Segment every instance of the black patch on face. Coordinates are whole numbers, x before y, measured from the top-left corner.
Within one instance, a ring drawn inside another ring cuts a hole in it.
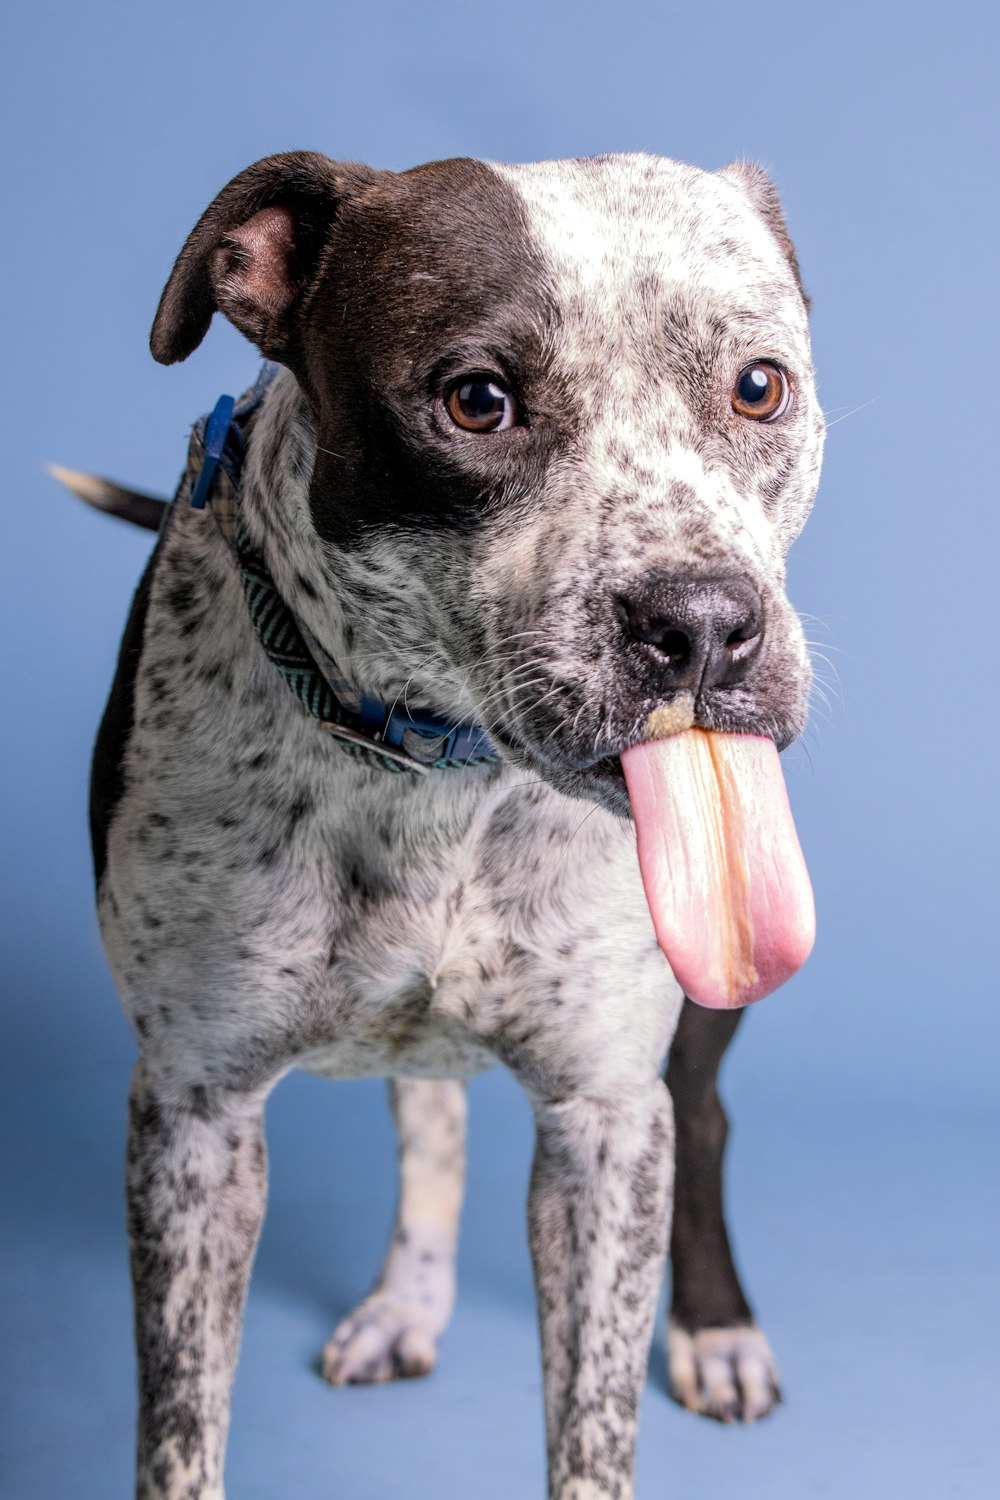
[[[317,419],[319,448],[310,497],[314,523],[321,537],[342,547],[390,525],[413,529],[473,527],[484,510],[538,492],[552,455],[572,434],[577,420],[570,394],[553,371],[550,354],[559,325],[558,308],[518,196],[488,166],[459,159],[383,180],[342,208],[331,237],[325,268],[309,303],[300,340],[305,368],[296,371],[309,394]],[[505,431],[477,434],[461,430],[447,416],[443,396],[458,377],[471,372],[499,380],[517,402],[519,422]]]

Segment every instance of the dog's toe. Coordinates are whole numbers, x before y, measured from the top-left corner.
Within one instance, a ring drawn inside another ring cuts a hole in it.
[[[671,1322],[668,1333],[670,1392],[674,1399],[691,1411],[727,1423],[738,1421],[749,1423],[767,1415],[781,1399],[777,1370],[773,1354],[764,1333],[752,1325],[704,1329],[691,1334]]]
[[[426,1375],[433,1369],[436,1355],[436,1340],[432,1333],[419,1319],[412,1306],[398,1302],[381,1293],[375,1293],[337,1327],[324,1349],[322,1363],[323,1377],[335,1387],[351,1383],[374,1383]]]

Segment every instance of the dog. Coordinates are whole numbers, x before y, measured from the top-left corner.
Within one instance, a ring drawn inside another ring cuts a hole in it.
[[[823,440],[799,267],[771,178],[745,162],[710,173],[661,158],[629,154],[513,167],[456,159],[398,174],[294,152],[255,163],[221,190],[187,239],[163,293],[150,340],[157,361],[186,359],[220,310],[270,361],[253,391],[194,429],[188,467],[134,601],[94,756],[91,819],[100,922],[110,965],[140,1048],[131,1091],[126,1183],[139,1364],[138,1497],[218,1499],[242,1312],[265,1199],[264,1100],[292,1067],[334,1077],[387,1076],[400,1135],[400,1209],[376,1290],[331,1336],[322,1366],[333,1385],[428,1373],[452,1306],[464,1152],[464,1080],[501,1061],[528,1091],[537,1130],[528,1219],[541,1328],[550,1500],[626,1500],[631,1494],[637,1414],[674,1203],[669,1358],[674,1396],[721,1420],[760,1418],[779,1397],[775,1365],[734,1269],[722,1213],[724,1122],[715,1075],[740,1013],[703,1011],[684,998],[657,943],[641,883],[620,754],[640,739],[650,711],[689,691],[700,727],[768,735],[783,750],[803,728],[811,674],[801,628],[784,592],[785,557],[815,498]],[[155,501],[97,483],[87,497],[147,526],[161,520]],[[722,620],[750,659],[707,673],[705,656]]]

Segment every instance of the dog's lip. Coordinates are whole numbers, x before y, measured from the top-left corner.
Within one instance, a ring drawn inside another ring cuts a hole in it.
[[[601,758],[582,768],[575,768],[573,774],[579,778],[592,781],[596,780],[603,783],[612,783],[624,790],[625,786],[624,772],[621,764],[620,755],[616,753]]]
[[[505,724],[503,739],[492,730],[491,737],[501,752],[525,755],[537,766],[540,761],[549,765],[554,774],[584,784],[596,784],[625,792],[625,781],[620,759],[622,753],[643,742],[646,737],[642,730],[651,709],[669,704],[670,698],[659,703],[644,705],[632,734],[607,739],[597,752],[587,757],[575,757],[569,747],[565,747],[562,755],[545,754],[528,736],[517,733],[515,726]],[[801,725],[777,722],[773,714],[746,702],[736,705],[714,694],[710,697],[706,694],[699,696],[694,706],[693,726],[704,730],[718,733],[755,736],[771,739],[781,753],[797,738]]]
[[[773,720],[747,713],[728,713],[698,705],[693,718],[693,727],[717,733],[748,735],[771,739],[782,752],[796,737],[794,731],[776,735]],[[572,764],[567,768],[582,775],[608,774],[615,768],[620,776],[620,757],[622,753],[643,742],[646,737],[640,731],[605,748],[591,759]]]

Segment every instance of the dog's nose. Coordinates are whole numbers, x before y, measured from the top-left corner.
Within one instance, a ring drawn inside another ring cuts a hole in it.
[[[649,653],[665,686],[696,692],[706,687],[733,685],[740,680],[761,647],[765,615],[760,595],[750,581],[738,575],[692,579],[658,576],[645,579],[635,589],[615,596],[616,613],[632,639],[650,648]]]

